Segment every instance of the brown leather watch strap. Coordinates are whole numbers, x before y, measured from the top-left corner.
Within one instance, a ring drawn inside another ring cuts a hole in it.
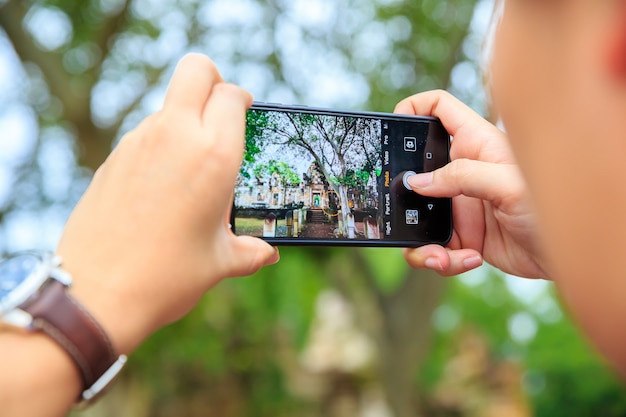
[[[37,329],[41,329],[61,345],[70,356],[80,371],[85,389],[91,387],[109,368],[117,359],[116,353],[103,329],[89,313],[74,299],[67,292],[67,287],[52,278],[47,285],[41,291],[40,295],[20,308],[33,316],[33,326]]]

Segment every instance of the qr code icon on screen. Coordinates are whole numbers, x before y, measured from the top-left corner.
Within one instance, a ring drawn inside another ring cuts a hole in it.
[[[418,224],[419,220],[418,214],[418,210],[406,210],[406,224],[413,225]]]

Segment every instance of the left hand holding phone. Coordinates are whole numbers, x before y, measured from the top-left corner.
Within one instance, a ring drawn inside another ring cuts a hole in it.
[[[240,167],[244,145],[245,112],[252,102],[250,94],[236,86],[224,82],[213,63],[202,55],[192,54],[183,58],[176,69],[168,89],[162,110],[144,120],[137,128],[127,134],[99,170],[68,222],[57,252],[63,258],[65,267],[76,279],[72,291],[107,329],[120,353],[131,350],[153,331],[180,318],[189,311],[206,291],[225,277],[250,275],[261,267],[278,261],[278,251],[259,239],[244,236],[238,237],[229,231],[228,222],[234,181]]]

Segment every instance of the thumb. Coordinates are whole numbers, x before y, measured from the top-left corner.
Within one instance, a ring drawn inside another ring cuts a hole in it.
[[[491,163],[466,159],[457,159],[437,170],[431,172],[413,175],[406,180],[416,193],[433,197],[455,197],[459,195],[463,195],[497,203],[508,196],[518,193],[525,188],[521,173],[516,165]]]
[[[237,236],[233,238],[232,249],[233,253],[230,257],[233,264],[228,271],[230,277],[241,276],[246,276],[251,275],[256,272],[262,267],[274,264],[278,262],[280,258],[279,253],[277,248],[272,246],[260,239],[250,236]]]

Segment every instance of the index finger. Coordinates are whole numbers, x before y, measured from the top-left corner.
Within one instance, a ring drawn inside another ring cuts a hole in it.
[[[167,91],[164,104],[164,109],[178,111],[189,113],[202,117],[203,112],[208,99],[215,84],[224,81],[213,62],[206,56],[195,53],[191,53],[184,56],[179,62],[176,68]]]
[[[208,145],[212,150],[213,162],[220,172],[218,181],[211,186],[216,190],[221,189],[224,196],[232,193],[235,180],[241,164],[244,150],[247,108],[252,104],[252,97],[248,92],[232,84],[220,83],[215,86],[207,103],[202,122],[206,133],[205,137]]]
[[[403,100],[396,105],[394,112],[402,114],[427,116],[431,116],[439,118],[448,132],[453,136],[457,135],[460,130],[471,125],[478,124],[481,129],[492,128],[492,125],[473,110],[451,94],[444,90],[435,90],[416,94]]]
[[[435,90],[414,95],[401,101],[396,107],[395,112],[403,114],[429,116],[437,117],[442,123],[445,128],[454,138],[451,149],[451,156],[452,160],[463,158],[493,162],[504,162],[511,163],[515,161],[507,140],[503,132],[466,105],[449,93],[443,90]]]

